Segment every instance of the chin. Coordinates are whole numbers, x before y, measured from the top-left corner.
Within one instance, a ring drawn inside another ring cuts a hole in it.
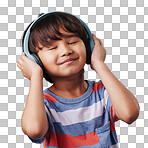
[[[67,72],[67,76],[71,76],[75,75],[80,74],[83,72],[84,72],[84,68],[80,68],[82,69],[77,70],[79,69],[75,70],[77,69],[70,70],[72,71]]]

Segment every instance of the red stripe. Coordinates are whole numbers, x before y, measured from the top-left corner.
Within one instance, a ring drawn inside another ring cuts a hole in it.
[[[111,132],[114,132],[115,131],[115,123],[113,122],[118,121],[119,119],[116,115],[115,113],[115,110],[112,103],[110,108],[110,114],[111,114],[112,119],[110,118],[111,124],[110,124]],[[113,119],[113,120],[112,119]]]
[[[118,121],[119,119],[116,115],[115,110],[113,106],[113,105],[112,103],[110,108],[111,116],[113,118],[114,122]]]
[[[96,144],[100,142],[100,140],[96,132],[89,133],[84,135],[76,136],[69,135],[63,134],[56,135],[56,133],[54,132],[49,133],[51,134],[47,133],[51,136],[45,137],[47,138],[44,142],[44,147],[45,145],[48,146],[56,146],[60,148],[68,148],[72,147],[70,148],[74,147],[83,146],[87,145],[87,146]],[[51,140],[46,140],[49,139]]]
[[[47,132],[46,137],[45,135],[45,139],[43,143],[44,147],[46,148],[46,146],[58,146],[58,144],[56,134],[55,132]]]
[[[104,84],[103,86],[103,83],[95,83],[94,85],[93,92],[91,93],[93,93],[102,88],[103,88]]]
[[[51,102],[56,102],[57,100],[49,94],[44,94],[44,98]]]

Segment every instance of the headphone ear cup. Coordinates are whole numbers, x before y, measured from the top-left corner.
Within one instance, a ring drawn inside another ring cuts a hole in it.
[[[44,67],[40,59],[35,53],[31,53],[31,55],[34,59],[35,62],[39,65],[40,65],[40,66],[43,70]]]
[[[86,44],[86,52],[87,56],[86,60],[86,64],[91,64],[91,55],[93,51],[94,47],[94,43],[93,36],[90,30],[86,24],[80,19],[78,18],[85,28],[86,31],[88,36],[88,40]]]
[[[43,69],[44,67],[40,59],[35,53],[31,53],[27,50],[26,49],[25,54],[26,56],[35,62]]]
[[[86,64],[91,64],[91,51],[90,42],[88,40],[86,47]]]

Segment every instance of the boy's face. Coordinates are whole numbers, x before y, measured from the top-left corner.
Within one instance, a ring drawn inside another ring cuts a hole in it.
[[[73,37],[61,37],[62,40],[57,40],[52,43],[53,44],[48,47],[43,47],[39,42],[39,48],[43,48],[40,50],[36,50],[38,51],[37,54],[41,60],[43,64],[45,69],[48,71],[51,76],[58,77],[68,77],[73,75],[81,71],[85,64],[86,60],[86,50],[85,46],[83,42],[80,38],[76,36],[71,36]],[[68,35],[76,35],[73,33],[67,32],[60,28],[60,32],[65,34]]]

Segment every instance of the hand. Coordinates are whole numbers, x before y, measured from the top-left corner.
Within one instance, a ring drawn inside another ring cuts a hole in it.
[[[25,56],[25,55],[24,51],[19,59],[18,58],[17,64],[18,68],[22,71],[23,76],[30,80],[31,80],[32,76],[36,75],[40,74],[39,75],[43,77],[43,71],[42,69],[37,63]]]
[[[104,63],[106,56],[106,51],[100,39],[99,39],[93,34],[94,43],[95,43],[93,51],[91,57],[91,67],[93,70],[97,70],[96,69],[100,63]]]

